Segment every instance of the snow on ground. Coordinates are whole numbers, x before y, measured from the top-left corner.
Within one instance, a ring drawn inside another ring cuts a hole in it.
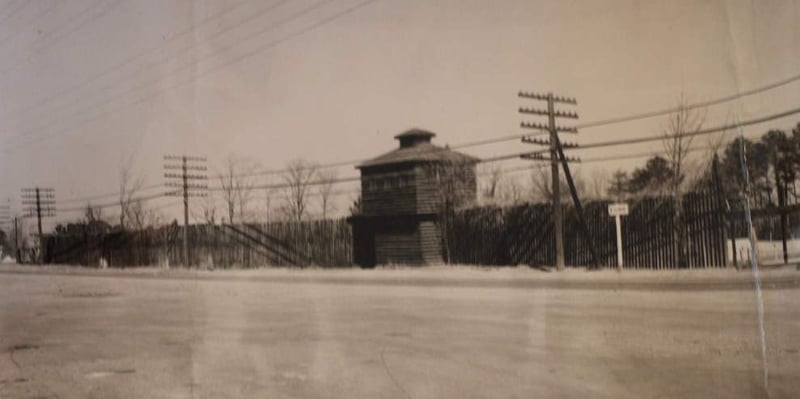
[[[630,272],[570,270],[562,273],[547,273],[526,268],[481,269],[472,267],[312,270],[274,269],[205,272],[151,269],[103,270],[57,267],[1,266],[0,281],[0,397],[119,398],[157,397],[180,398],[480,398],[484,397],[599,398],[794,398],[800,396],[800,314],[797,270],[786,268],[762,272],[766,280],[793,282],[764,292],[769,376],[769,397],[764,391],[755,297],[750,284],[733,285],[723,290],[710,289],[717,282],[746,282],[750,273],[729,269],[674,272]],[[564,286],[563,281],[588,283]],[[642,290],[641,282],[655,283]]]

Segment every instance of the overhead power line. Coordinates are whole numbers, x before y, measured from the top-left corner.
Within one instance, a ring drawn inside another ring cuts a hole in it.
[[[694,132],[679,134],[683,137],[691,137],[721,132],[741,126],[749,126],[783,118],[792,115],[800,113],[800,107],[787,111],[758,118],[748,120],[735,124],[728,124],[712,128],[702,129]],[[598,142],[587,144],[581,144],[580,147],[567,149],[570,150],[577,150],[634,144],[656,141],[678,137],[678,134],[665,135],[655,135],[645,136],[628,139],[617,140]],[[503,155],[482,159],[481,163],[487,163],[517,158],[522,155],[529,154],[543,154],[549,152],[549,150],[537,150]]]
[[[101,199],[117,197],[121,194],[117,191],[115,192],[109,192],[102,194],[92,195],[88,196],[78,197],[69,198],[64,200],[60,200],[61,203],[73,203],[91,201]],[[162,183],[144,186],[131,191],[146,191],[151,189],[165,187]]]
[[[678,135],[661,135],[659,136],[652,136],[592,143],[569,149],[573,150],[642,143],[643,142],[660,141],[666,138],[673,138]],[[740,122],[739,125],[746,126],[763,123],[769,121],[778,119],[795,114],[800,113],[800,108],[799,108],[775,114]],[[544,150],[530,151],[508,154],[481,159],[477,163],[488,163],[505,160],[518,158],[522,155],[529,154],[548,153],[549,149]],[[681,135],[684,137],[689,137],[720,132],[737,127],[736,123],[712,128],[704,129],[694,132]],[[349,182],[360,181],[360,176],[351,176],[328,180],[315,180],[306,184],[311,185],[319,185],[331,183],[335,184]],[[252,185],[247,187],[251,189],[273,189],[290,187],[290,184],[266,184],[264,185]],[[209,191],[221,191],[222,187],[209,187]],[[436,151],[441,151],[446,150],[445,148],[437,148]],[[614,157],[618,159],[625,157],[625,155]]]
[[[711,100],[702,102],[688,104],[682,107],[677,107],[600,120],[592,121],[576,125],[576,129],[585,129],[643,119],[670,114],[683,110],[693,109],[720,104],[780,87],[800,80],[800,73],[788,78],[759,87]],[[547,132],[517,134],[473,141],[451,146],[452,149],[466,148],[517,140],[527,137],[547,134]],[[351,165],[366,161],[366,158],[346,161],[339,161],[313,166],[317,168],[328,168]],[[235,177],[251,177],[282,173],[286,172],[286,169],[270,169],[260,171],[235,175]],[[430,151],[439,151],[439,149],[433,149]]]
[[[308,186],[312,186],[330,184],[337,184],[342,183],[359,181],[361,180],[361,176],[351,176],[349,177],[337,178],[333,179],[319,180],[315,180],[304,183],[304,185]],[[285,183],[283,184],[276,184],[254,185],[250,185],[245,188],[249,189],[274,189],[287,188],[295,185]],[[208,191],[223,191],[226,190],[222,187],[208,187]]]
[[[424,151],[418,153],[430,153],[478,146],[507,141],[514,139],[517,140],[523,137],[531,137],[547,133],[531,133],[523,135],[510,135],[497,138],[472,141],[450,146],[434,148]],[[234,177],[239,178],[264,176],[285,173],[290,169],[284,168],[278,168],[276,169],[269,169],[252,172],[231,175],[229,174],[224,175],[220,174],[212,176],[215,178],[225,178]],[[324,163],[297,169],[294,170],[320,169],[325,169],[337,167],[355,165],[367,161],[369,158],[361,158],[352,160],[329,162],[331,163]]]
[[[671,114],[684,110],[688,110],[707,107],[733,101],[748,96],[760,93],[780,87],[796,81],[800,80],[800,73],[788,78],[763,86],[740,92],[708,101],[698,102],[676,107],[626,116],[618,117],[578,124],[575,127],[579,129],[584,128],[597,127],[606,125],[615,124],[631,121],[644,119]]]
[[[102,203],[96,204],[88,203],[82,206],[65,208],[59,208],[58,211],[61,212],[70,212],[81,211],[85,210],[89,207],[96,209],[102,209],[121,206],[119,202],[110,202],[108,203]],[[165,192],[158,192],[160,193],[145,196],[133,197],[126,201],[134,202],[141,201],[145,201],[167,196]]]
[[[574,149],[584,149],[659,141],[670,136],[658,135],[630,139],[609,141],[586,144]],[[742,127],[778,119],[795,114],[800,113],[800,108],[741,122]],[[550,150],[543,150],[539,151],[527,151],[490,157],[481,159],[478,163],[489,163],[513,159],[517,159],[522,155],[528,154],[545,153]],[[66,199],[59,202],[66,203],[73,203],[113,197],[118,196],[120,192],[112,192],[98,195]],[[734,128],[737,124],[728,124],[691,133],[685,137],[715,133]],[[268,189],[287,188],[288,184],[265,184],[248,186],[251,189]],[[359,181],[361,177],[355,176],[334,179],[334,184]],[[320,168],[354,164],[362,161],[346,161],[316,166]],[[162,187],[164,184],[153,184],[139,189],[145,190]],[[285,173],[288,169],[277,169],[258,173]],[[132,200],[156,198],[159,194],[154,196],[140,197],[133,198]],[[319,185],[328,183],[328,181],[319,181],[315,181],[310,185]],[[617,159],[627,159],[626,155],[612,157],[608,160]],[[221,191],[222,187],[210,187],[209,191]],[[118,206],[118,202],[104,205],[103,207]],[[435,151],[443,151],[447,148],[439,148]],[[250,176],[247,174],[234,176],[238,177]],[[586,159],[582,162],[592,162],[591,159]],[[467,146],[473,143],[465,143],[461,146]],[[85,209],[85,207],[71,209]]]
[[[71,128],[59,130],[60,133],[73,131],[77,128],[93,121],[153,98],[169,90],[194,82],[199,78],[231,66],[291,39],[317,29],[330,22],[378,0],[367,0],[308,25],[290,34],[264,44],[251,51],[204,71],[190,75],[189,80],[164,87],[134,101],[122,104],[105,112],[84,119]],[[54,134],[40,136],[32,140],[7,148],[14,149],[33,144],[52,137]],[[315,7],[305,9],[282,22],[283,25],[296,19],[315,8]],[[122,96],[117,96],[108,101],[115,101],[123,98],[128,95],[130,91],[125,91]],[[56,124],[52,123],[48,125],[28,132],[39,130]],[[197,66],[203,59],[187,66]],[[23,138],[25,133],[12,138]],[[322,3],[315,3],[316,7]],[[187,65],[179,69],[186,69]]]
[[[742,122],[724,125],[712,128],[702,129],[693,132],[670,134],[665,134],[658,136],[641,137],[628,139],[616,140],[592,143],[588,144],[582,144],[578,149],[586,149],[603,147],[624,145],[655,141],[660,141],[665,139],[683,137],[685,138],[721,132],[740,127],[758,124],[786,117],[792,115],[800,113],[800,107],[775,114],[748,120]]]
[[[114,1],[110,0],[100,6],[98,2],[88,9],[88,13],[82,12],[76,15],[77,18],[72,17],[69,23],[61,26],[67,28],[58,34],[45,35],[45,38],[49,38],[51,35],[55,37],[48,42],[40,41],[42,44],[34,49],[34,53],[38,53],[54,45],[64,38],[76,32],[80,31],[88,25],[104,17],[119,7],[123,2],[123,0],[118,0]],[[77,24],[73,22],[78,21]]]
[[[93,74],[86,79],[50,95],[42,101],[31,104],[22,109],[15,112],[17,116],[26,114],[30,111],[40,109],[46,104],[54,101],[69,93],[94,83],[117,71],[139,59],[162,48],[181,36],[196,34],[196,30],[202,26],[236,10],[248,1],[243,1],[208,17],[196,24],[191,24],[185,29],[166,38],[156,46],[145,49],[115,64],[96,74]],[[211,38],[219,36],[246,23],[253,17],[260,16],[287,2],[289,0],[281,0],[242,20],[236,21],[229,26],[214,33]],[[188,46],[183,47],[173,56],[178,57],[185,51],[195,48],[196,42],[191,41]],[[123,81],[141,72],[138,68],[131,74],[127,74],[117,77],[114,82]],[[72,105],[83,100],[82,96],[65,105]],[[52,108],[49,113],[56,112]],[[168,58],[160,62],[166,62]]]
[[[174,207],[182,204],[182,201],[175,201],[167,203],[147,208],[149,211],[153,211],[162,210],[168,208]],[[61,217],[56,219],[56,223],[61,223],[68,222],[71,220],[75,220],[75,217]],[[104,216],[100,218],[105,220],[113,219],[117,219],[120,215],[113,215],[109,216]],[[85,211],[86,207],[80,209],[81,211]]]
[[[664,151],[648,151],[631,154],[612,156],[582,158],[579,164],[614,161],[620,160],[644,158],[663,155],[667,153]],[[548,163],[538,163],[530,165],[500,169],[500,173],[509,173],[550,167]],[[707,147],[698,147],[687,148],[687,152],[696,152],[710,149]],[[492,171],[486,171],[478,174],[491,174]]]

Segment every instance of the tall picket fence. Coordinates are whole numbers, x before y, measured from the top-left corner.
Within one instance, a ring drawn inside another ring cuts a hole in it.
[[[687,194],[682,201],[684,221],[681,226],[686,237],[683,262],[679,262],[676,236],[674,203],[668,198],[647,198],[629,203],[630,213],[623,217],[623,255],[626,268],[668,269],[682,267],[690,268],[725,267],[725,226],[724,214],[715,195],[703,192]],[[524,204],[511,207],[482,207],[463,210],[455,214],[449,224],[450,262],[486,265],[555,265],[555,249],[554,226],[551,207],[547,204]],[[614,219],[608,215],[608,202],[594,202],[583,205],[587,226],[601,267],[616,266],[617,253]],[[587,266],[592,264],[589,242],[583,234],[575,208],[564,205],[564,230],[565,264],[572,266]]]
[[[350,226],[345,219],[292,223],[246,224],[224,225],[190,225],[188,231],[191,265],[204,265],[219,268],[245,268],[269,265],[282,266],[315,266],[324,267],[352,265],[352,235]],[[45,263],[99,265],[102,261],[113,267],[160,265],[182,265],[182,227],[173,225],[161,228],[141,231],[118,231],[102,234],[55,235],[47,237],[43,245]]]

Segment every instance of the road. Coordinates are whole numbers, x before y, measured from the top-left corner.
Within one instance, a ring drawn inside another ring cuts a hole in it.
[[[768,387],[765,392],[755,293],[744,277],[720,278],[695,275],[691,279],[654,277],[622,279],[609,274],[524,275],[513,281],[533,281],[541,284],[512,284],[513,275],[505,271],[331,271],[155,274],[111,271],[64,271],[54,268],[13,267],[0,269],[0,396],[4,398],[598,398],[794,398],[800,395],[800,291],[797,287],[795,274],[768,281],[764,297]]]

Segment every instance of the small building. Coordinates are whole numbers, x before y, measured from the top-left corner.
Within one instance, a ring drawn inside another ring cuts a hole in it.
[[[378,264],[403,264],[420,265],[443,263],[440,221],[441,215],[460,207],[473,203],[476,198],[476,185],[475,166],[479,159],[435,145],[430,142],[435,133],[419,129],[412,129],[395,136],[399,143],[399,148],[362,163],[356,167],[361,171],[361,213],[351,217],[354,241],[354,262],[368,268]]]

